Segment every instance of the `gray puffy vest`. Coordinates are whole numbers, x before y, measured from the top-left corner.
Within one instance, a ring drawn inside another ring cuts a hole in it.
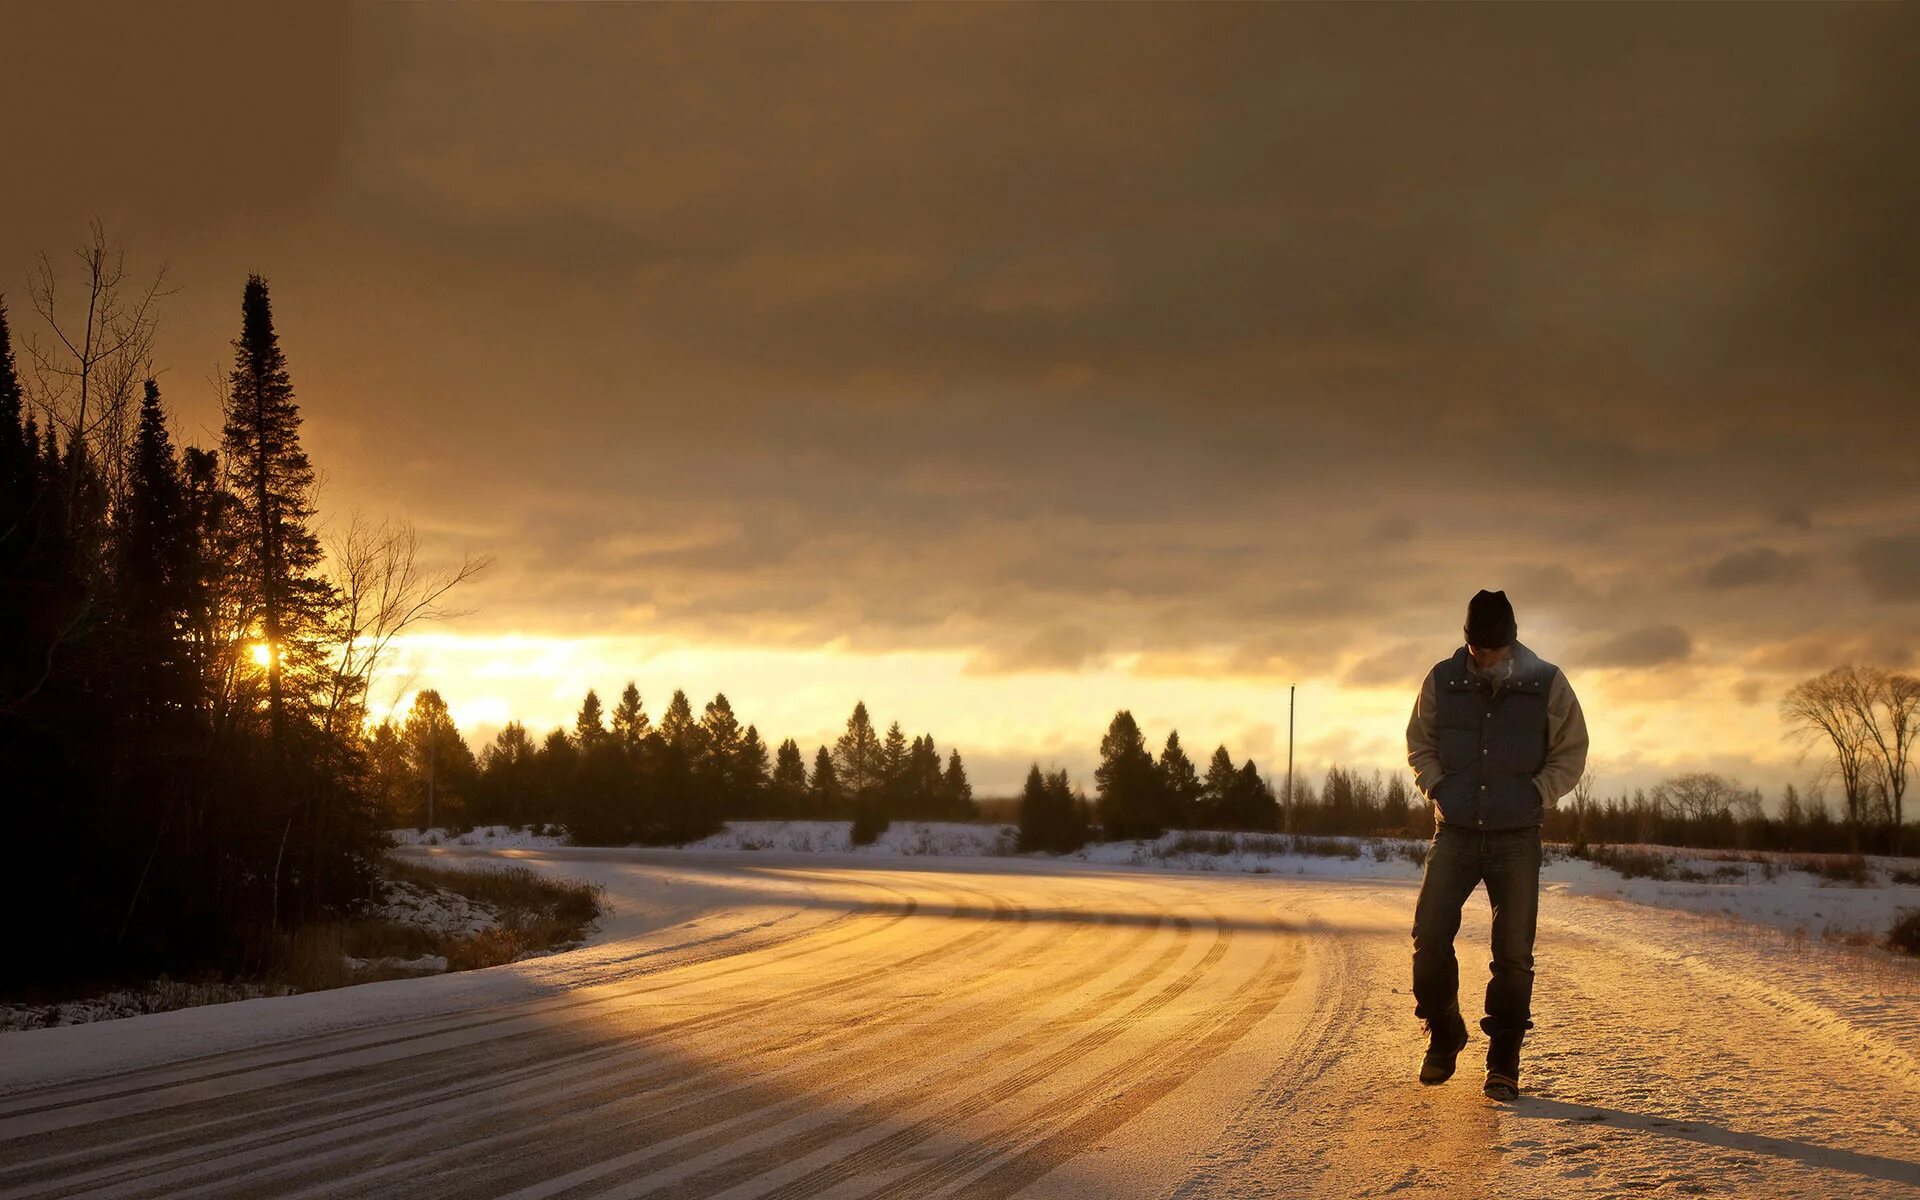
[[[1544,765],[1547,749],[1547,695],[1557,668],[1515,642],[1510,676],[1496,690],[1473,674],[1465,645],[1432,668],[1436,705],[1436,738],[1443,776],[1432,793],[1441,821],[1448,825],[1487,830],[1531,827],[1543,821],[1543,805],[1532,777]]]

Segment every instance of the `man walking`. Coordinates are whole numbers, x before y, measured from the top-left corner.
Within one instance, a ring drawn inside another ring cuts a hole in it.
[[[1531,1022],[1533,958],[1544,813],[1575,785],[1585,767],[1589,740],[1580,707],[1563,672],[1518,642],[1514,612],[1503,591],[1478,591],[1468,604],[1464,645],[1429,670],[1407,729],[1409,759],[1419,791],[1434,805],[1435,831],[1426,860],[1412,931],[1415,1010],[1430,1036],[1419,1079],[1430,1086],[1449,1079],[1469,1035],[1458,1005],[1458,967],[1453,945],[1465,900],[1483,879],[1492,909],[1492,963],[1481,1026],[1489,1040],[1485,1094],[1499,1100],[1518,1098],[1520,1045]]]

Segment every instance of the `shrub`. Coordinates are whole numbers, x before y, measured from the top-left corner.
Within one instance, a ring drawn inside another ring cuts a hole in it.
[[[890,820],[881,812],[878,802],[871,798],[864,798],[856,802],[849,842],[855,846],[872,845],[890,824]]]
[[[1911,870],[1896,868],[1890,871],[1889,878],[1890,883],[1897,885],[1920,886],[1920,869]]]
[[[1887,936],[1886,943],[1889,949],[1909,955],[1920,956],[1920,908],[1900,910]]]
[[[1588,860],[1596,864],[1614,870],[1626,879],[1643,877],[1661,881],[1685,881],[1696,882],[1710,880],[1709,875],[1677,863],[1658,851],[1637,850],[1605,846],[1594,846],[1589,849]]]
[[[1795,856],[1787,860],[1787,865],[1794,869],[1835,882],[1862,884],[1873,882],[1874,875],[1862,855],[1812,854]]]
[[[1359,843],[1348,839],[1303,836],[1294,838],[1294,852],[1300,855],[1358,860],[1363,852]]]

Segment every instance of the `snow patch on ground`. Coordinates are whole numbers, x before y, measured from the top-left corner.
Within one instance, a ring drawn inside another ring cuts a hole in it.
[[[1702,875],[1706,880],[1625,878],[1610,868],[1570,856],[1566,846],[1549,845],[1542,888],[1747,921],[1802,936],[1848,941],[1880,941],[1903,911],[1920,908],[1920,883],[1894,882],[1895,876],[1920,879],[1920,861],[1867,857],[1868,884],[1839,882],[1805,869],[1823,857],[1789,853],[1735,852],[1649,845],[1610,847],[1665,857],[1676,875]],[[1060,860],[1158,870],[1418,881],[1426,840],[1245,833],[1170,832],[1157,839],[1092,843]],[[1008,824],[894,821],[871,846],[852,846],[849,821],[729,821],[719,833],[671,850],[690,853],[751,852],[854,855],[869,859],[1015,857],[1048,860],[1056,856],[1017,853],[1018,827]],[[493,825],[453,836],[442,830],[394,832],[401,844],[518,848],[566,846],[565,836],[542,836]]]
[[[1706,881],[1627,878],[1604,866],[1574,858],[1556,858],[1543,873],[1543,888],[1552,885],[1575,894],[1599,896],[1651,906],[1733,918],[1804,936],[1849,941],[1880,941],[1904,910],[1920,909],[1920,884],[1892,882],[1895,871],[1905,875],[1917,866],[1912,859],[1867,858],[1868,883],[1838,882],[1798,867],[1806,856],[1761,853],[1737,862],[1710,851],[1640,845],[1629,849],[1661,854],[1684,872],[1716,876]]]
[[[490,905],[473,900],[445,888],[425,889],[406,882],[386,881],[384,902],[369,907],[364,914],[369,917],[419,927],[446,939],[470,936],[497,928],[500,922],[497,911]]]
[[[440,955],[423,955],[406,959],[390,956],[369,959],[347,956],[346,963],[356,971],[399,972],[413,974],[433,974],[447,971],[449,965],[448,958]]]
[[[514,827],[491,824],[456,833],[438,827],[426,830],[407,828],[391,830],[390,835],[396,846],[456,846],[507,849],[546,849],[569,845],[564,830],[557,826],[531,827]],[[534,833],[533,828],[551,829],[552,833]]]
[[[94,997],[44,1005],[0,1005],[0,1032],[76,1025],[214,1004],[293,994],[294,989],[286,985],[217,982],[187,983],[162,976],[137,987],[117,989]]]
[[[849,854],[888,858],[1006,856],[1014,853],[1017,842],[1016,826],[942,822],[894,821],[871,845],[855,846],[851,844],[851,821],[729,821],[719,833],[677,848],[690,851],[759,851]]]

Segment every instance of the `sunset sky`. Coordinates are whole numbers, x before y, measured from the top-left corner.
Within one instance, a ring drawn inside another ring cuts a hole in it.
[[[1128,706],[1156,745],[1174,725],[1197,758],[1218,744],[1284,772],[1288,684],[1299,684],[1299,764],[1404,767],[1404,724],[1423,670],[1453,650],[1473,590],[1505,588],[1528,646],[1565,667],[1586,708],[1602,792],[1711,768],[1767,790],[1813,778],[1775,712],[1789,684],[1845,660],[1912,669],[1920,649],[1920,14],[1904,6],[1479,7],[376,7],[265,16],[242,8],[66,13],[7,5],[0,65],[8,170],[0,191],[0,283],[19,339],[35,331],[24,282],[36,252],[64,253],[98,214],[139,273],[169,267],[157,360],[185,442],[218,442],[218,391],[248,271],[267,275],[328,517],[410,517],[438,560],[491,553],[496,564],[460,598],[473,613],[404,645],[380,699],[437,686],[476,740],[515,716],[540,729],[569,720],[584,690],[637,681],[656,719],[676,686],[701,703],[719,690],[771,740],[830,741],[855,701],[964,753],[982,794],[1010,792],[1034,757],[1088,777],[1106,720]]]

